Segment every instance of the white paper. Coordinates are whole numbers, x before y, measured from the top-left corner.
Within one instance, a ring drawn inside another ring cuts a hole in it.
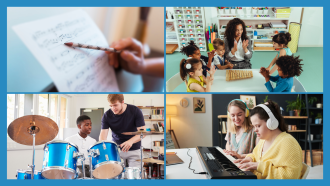
[[[64,92],[112,92],[119,91],[115,74],[113,67],[109,66],[107,56],[104,51],[93,50],[89,49],[68,47],[63,43],[70,42],[76,42],[100,46],[104,47],[108,47],[106,39],[87,13],[81,10],[77,10],[72,12],[14,26],[13,29],[41,64],[50,76],[54,82],[59,91]]]

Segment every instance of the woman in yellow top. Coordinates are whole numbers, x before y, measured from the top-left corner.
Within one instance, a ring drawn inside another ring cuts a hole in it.
[[[259,142],[251,154],[247,155],[244,159],[239,159],[234,161],[235,163],[239,163],[238,168],[245,170],[250,170],[260,179],[299,179],[303,176],[302,170],[303,166],[302,161],[302,151],[300,145],[293,136],[287,133],[287,128],[281,115],[280,112],[279,106],[270,100],[264,104],[257,105],[254,109],[250,111],[251,121],[260,140]]]
[[[185,81],[187,88],[187,92],[210,92],[213,79],[213,77],[215,70],[215,66],[211,67],[210,71],[206,71],[211,75],[205,78],[203,74],[202,63],[200,60],[193,58],[189,57],[186,61],[186,59],[182,59],[180,63],[180,75],[182,80]],[[189,79],[187,82],[186,78],[188,74],[189,75]],[[204,88],[204,84],[206,84],[206,88]]]

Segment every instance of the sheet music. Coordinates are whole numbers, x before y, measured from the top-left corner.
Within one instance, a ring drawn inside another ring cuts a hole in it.
[[[108,58],[104,51],[93,50],[81,48],[75,48],[64,45],[65,42],[76,42],[107,47],[108,45],[106,40],[102,33],[87,13],[81,10],[75,11],[43,19],[14,26],[13,28],[20,38],[33,54],[51,77],[59,91],[66,92],[112,92],[119,91],[115,74],[113,67],[109,67]],[[26,73],[39,73],[31,71]],[[28,63],[28,61],[22,61],[22,63]]]

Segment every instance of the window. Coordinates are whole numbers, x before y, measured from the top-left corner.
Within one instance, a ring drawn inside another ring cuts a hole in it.
[[[7,127],[9,126],[12,121],[14,121],[15,118],[16,120],[15,113],[15,94],[8,94],[7,97]]]

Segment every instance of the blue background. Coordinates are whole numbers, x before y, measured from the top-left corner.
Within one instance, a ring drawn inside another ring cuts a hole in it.
[[[192,6],[210,7],[223,6],[258,6],[277,7],[282,6],[295,7],[324,7],[323,24],[324,31],[328,31],[329,25],[329,0],[320,2],[318,1],[305,0],[275,1],[255,0],[215,1],[211,1],[191,0],[187,1],[181,0],[167,0],[160,1],[142,0],[138,1],[134,0],[119,1],[109,0],[94,1],[80,0],[82,1],[74,0],[40,1],[41,0],[16,0],[10,3],[3,0],[0,3],[1,7],[0,16],[2,28],[0,31],[2,36],[1,41],[1,53],[2,59],[0,63],[1,67],[0,79],[1,77],[0,98],[0,112],[3,120],[6,119],[6,108],[7,102],[6,98],[7,90],[7,43],[6,39],[7,11],[7,7],[105,7],[110,6],[117,7],[132,6],[130,7],[147,6],[153,7]],[[326,104],[330,104],[329,95],[329,88],[326,79],[330,77],[329,74],[324,73],[324,86],[324,115],[323,120],[325,124],[324,129],[324,170],[323,180],[92,180],[50,180],[37,180],[33,181],[17,180],[7,180],[7,147],[6,149],[7,135],[6,123],[4,120],[0,129],[4,129],[0,137],[2,145],[0,156],[2,161],[1,164],[0,175],[1,185],[39,185],[43,185],[47,184],[47,186],[63,184],[68,185],[87,185],[96,184],[101,185],[105,184],[120,185],[134,185],[145,186],[146,184],[159,186],[164,185],[180,185],[184,184],[189,186],[210,184],[208,185],[248,185],[252,184],[259,185],[290,185],[295,184],[300,186],[305,185],[330,185],[329,177],[328,163],[329,139],[327,135],[329,128],[327,124],[329,117],[325,114],[329,112],[329,106]],[[326,54],[329,47],[329,37],[323,35],[324,50]],[[327,58],[324,58],[324,69],[328,69],[329,63]],[[314,74],[310,77],[316,76],[318,74]],[[164,102],[167,96],[164,96]],[[19,50],[16,54],[19,55]],[[23,153],[22,158],[25,158]],[[14,94],[16,92],[9,92]]]

